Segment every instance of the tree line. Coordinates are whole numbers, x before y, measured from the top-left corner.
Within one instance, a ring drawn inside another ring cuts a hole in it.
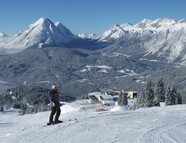
[[[138,105],[141,107],[147,107],[160,106],[160,102],[164,102],[167,107],[169,105],[182,104],[182,98],[181,96],[177,91],[175,87],[175,85],[168,85],[167,90],[165,90],[165,86],[164,85],[163,80],[161,77],[157,82],[155,89],[154,91],[153,89],[151,80],[148,80],[144,88],[143,88],[141,96],[139,96],[138,101]]]
[[[35,113],[39,112],[44,111],[50,110],[50,99],[49,97],[50,89],[44,88],[45,87],[31,86],[18,86],[20,87],[12,88],[8,89],[1,93],[0,94],[0,111],[4,111],[4,109],[8,109],[13,108],[20,109],[20,114],[24,114]],[[68,95],[62,95],[62,93],[59,93],[60,99],[60,101],[70,102],[75,100],[75,97],[72,97]]]
[[[155,91],[153,87],[152,88],[152,84],[151,80],[148,80],[145,86],[143,87],[142,92],[139,96],[138,94],[137,103],[134,108],[151,107],[156,106],[160,106],[160,103],[163,102],[164,102],[167,107],[169,105],[182,104],[182,97],[177,91],[174,85],[168,85],[167,90],[165,90],[165,88],[164,83],[162,78],[160,78],[157,82],[155,89]],[[125,91],[121,91],[119,97],[118,101],[118,105],[123,106],[127,106],[128,104],[127,100],[128,102],[127,95],[123,92]]]

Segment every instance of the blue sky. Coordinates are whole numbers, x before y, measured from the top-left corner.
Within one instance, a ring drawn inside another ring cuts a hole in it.
[[[93,33],[100,34],[109,28],[114,24],[122,24],[127,22],[133,24],[142,20],[146,18],[153,20],[160,18],[172,18],[177,20],[179,19],[186,18],[186,0],[2,0],[0,6],[0,31],[9,34],[14,33],[20,30],[24,31],[29,25],[33,23],[41,17],[45,17],[49,19],[54,22],[59,21],[65,26],[71,30],[74,34],[84,33],[88,34]]]

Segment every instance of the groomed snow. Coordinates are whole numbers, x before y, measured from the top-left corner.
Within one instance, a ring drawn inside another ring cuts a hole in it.
[[[60,119],[65,121],[69,119],[77,119],[77,122],[65,122],[61,124],[54,125],[43,127],[43,125],[47,123],[50,112],[44,112],[30,115],[18,116],[15,111],[10,112],[0,113],[0,139],[1,143],[69,143],[182,143],[186,142],[186,105],[167,106],[163,107],[157,107],[142,109],[131,111],[125,109],[117,106],[109,109],[107,107],[107,111],[95,112],[97,107],[81,111],[79,111],[79,108],[88,104],[88,102],[84,100],[85,101],[79,101],[69,104],[67,104],[61,107],[62,112],[61,113]]]

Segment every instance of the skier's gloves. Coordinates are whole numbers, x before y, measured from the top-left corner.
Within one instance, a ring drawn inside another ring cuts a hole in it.
[[[55,103],[53,102],[51,102],[51,106],[55,106]]]

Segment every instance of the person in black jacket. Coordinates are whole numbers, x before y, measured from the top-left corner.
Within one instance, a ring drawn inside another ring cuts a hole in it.
[[[56,86],[57,85],[52,85],[52,88],[50,94],[51,106],[52,104],[51,113],[49,119],[49,123],[46,124],[48,125],[60,123],[63,122],[59,120],[60,112],[61,114],[60,106],[60,102],[59,97],[58,90]],[[54,116],[54,114],[55,115],[55,119]],[[54,118],[54,121],[53,119]]]

